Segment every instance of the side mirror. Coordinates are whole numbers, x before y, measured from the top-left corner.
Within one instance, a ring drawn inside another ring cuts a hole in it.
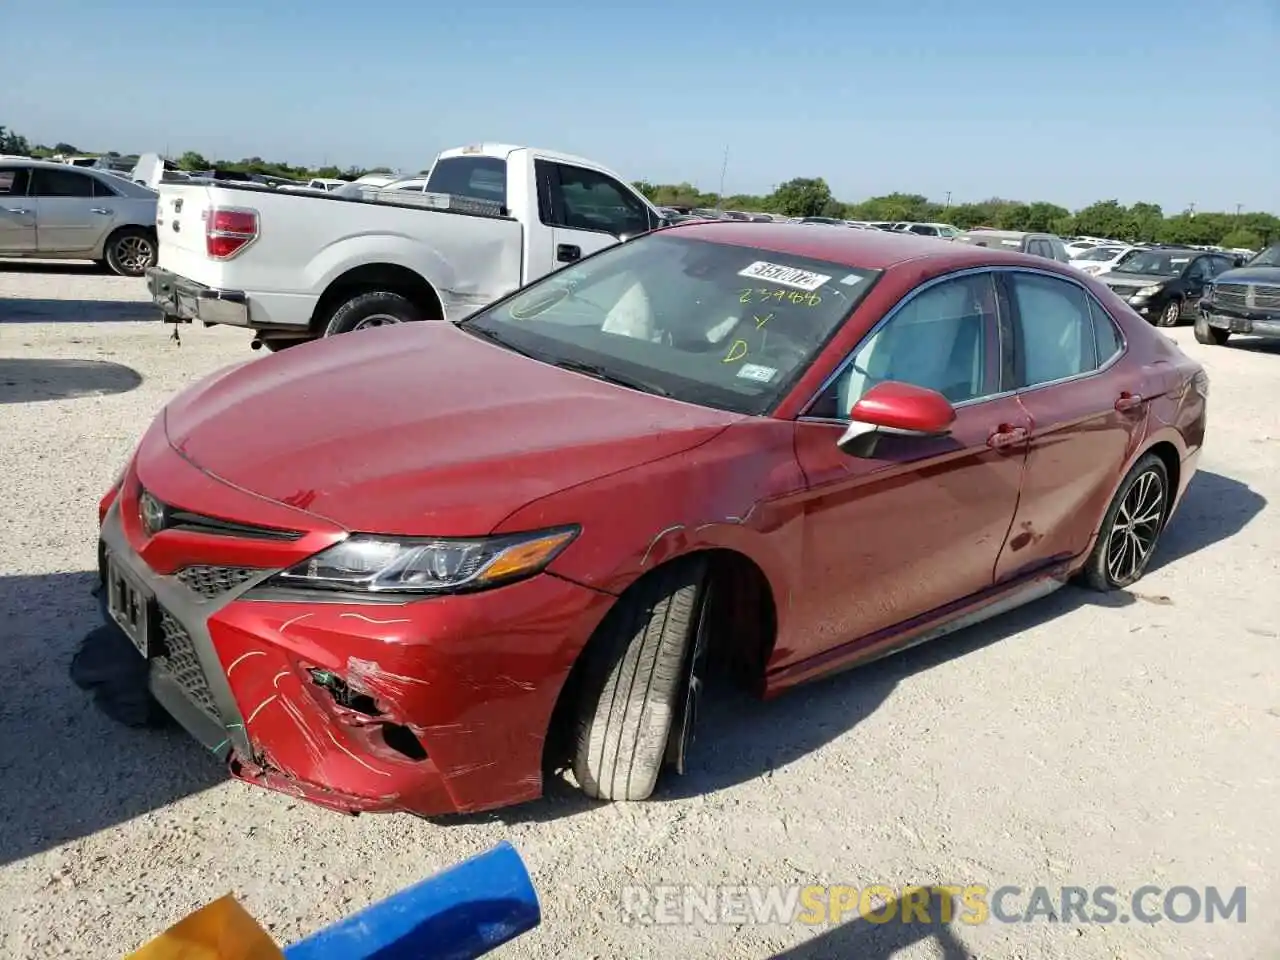
[[[841,450],[853,456],[872,457],[879,437],[885,434],[912,437],[940,437],[948,434],[956,416],[953,406],[944,396],[933,390],[901,382],[889,381],[873,386],[854,406],[850,413],[850,424],[837,443]]]

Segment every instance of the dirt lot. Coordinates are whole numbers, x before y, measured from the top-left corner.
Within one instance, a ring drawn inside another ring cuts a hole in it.
[[[69,657],[97,614],[91,596],[96,500],[151,417],[174,390],[218,366],[250,356],[244,332],[187,328],[178,347],[142,305],[143,285],[79,268],[0,265],[0,414],[4,491],[0,501],[0,661],[10,682],[0,702],[0,956],[119,957],[200,904],[232,890],[286,943],[504,838],[513,841],[530,865],[544,905],[544,925],[500,956],[588,958],[703,957],[878,958],[1244,958],[1271,955],[1278,938],[1280,839],[1280,513],[1268,506],[1280,497],[1280,348],[1201,348],[1183,328],[1173,336],[1207,365],[1212,381],[1210,440],[1200,471],[1148,577],[1133,592],[1106,601],[1069,588],[1037,606],[762,706],[727,694],[713,701],[700,736],[697,770],[646,804],[594,806],[565,791],[505,814],[438,823],[401,816],[349,819],[234,783],[185,735],[131,731],[109,722],[67,678]],[[623,923],[622,887],[655,884],[944,884],[1116,886],[1124,895],[1143,885],[1247,888],[1247,923],[872,924],[858,919],[823,928],[751,924],[637,926]]]

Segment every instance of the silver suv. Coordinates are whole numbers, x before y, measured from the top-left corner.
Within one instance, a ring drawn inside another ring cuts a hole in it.
[[[156,215],[158,194],[144,186],[105,171],[55,162],[0,159],[0,257],[21,257],[95,260],[123,276],[139,277],[157,261]]]

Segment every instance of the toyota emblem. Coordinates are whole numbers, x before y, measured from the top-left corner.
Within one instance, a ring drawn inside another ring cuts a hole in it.
[[[139,501],[139,514],[144,529],[147,535],[151,536],[163,529],[165,522],[165,506],[148,493],[144,492]]]

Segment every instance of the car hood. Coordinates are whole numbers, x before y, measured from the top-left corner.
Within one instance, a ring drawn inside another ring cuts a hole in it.
[[[471,336],[447,322],[426,322],[331,337],[221,371],[176,397],[163,412],[169,445],[201,470],[233,486],[316,515],[355,531],[434,536],[464,536],[488,533],[517,508],[560,490],[696,447],[743,417],[624,388],[544,364]]]
[[[1104,283],[1111,285],[1131,286],[1142,286],[1164,284],[1174,281],[1178,278],[1158,275],[1125,274],[1117,272],[1113,269],[1102,277]]]
[[[1215,278],[1215,283],[1257,283],[1280,284],[1280,267],[1259,266],[1255,267],[1246,266],[1225,271]]]

